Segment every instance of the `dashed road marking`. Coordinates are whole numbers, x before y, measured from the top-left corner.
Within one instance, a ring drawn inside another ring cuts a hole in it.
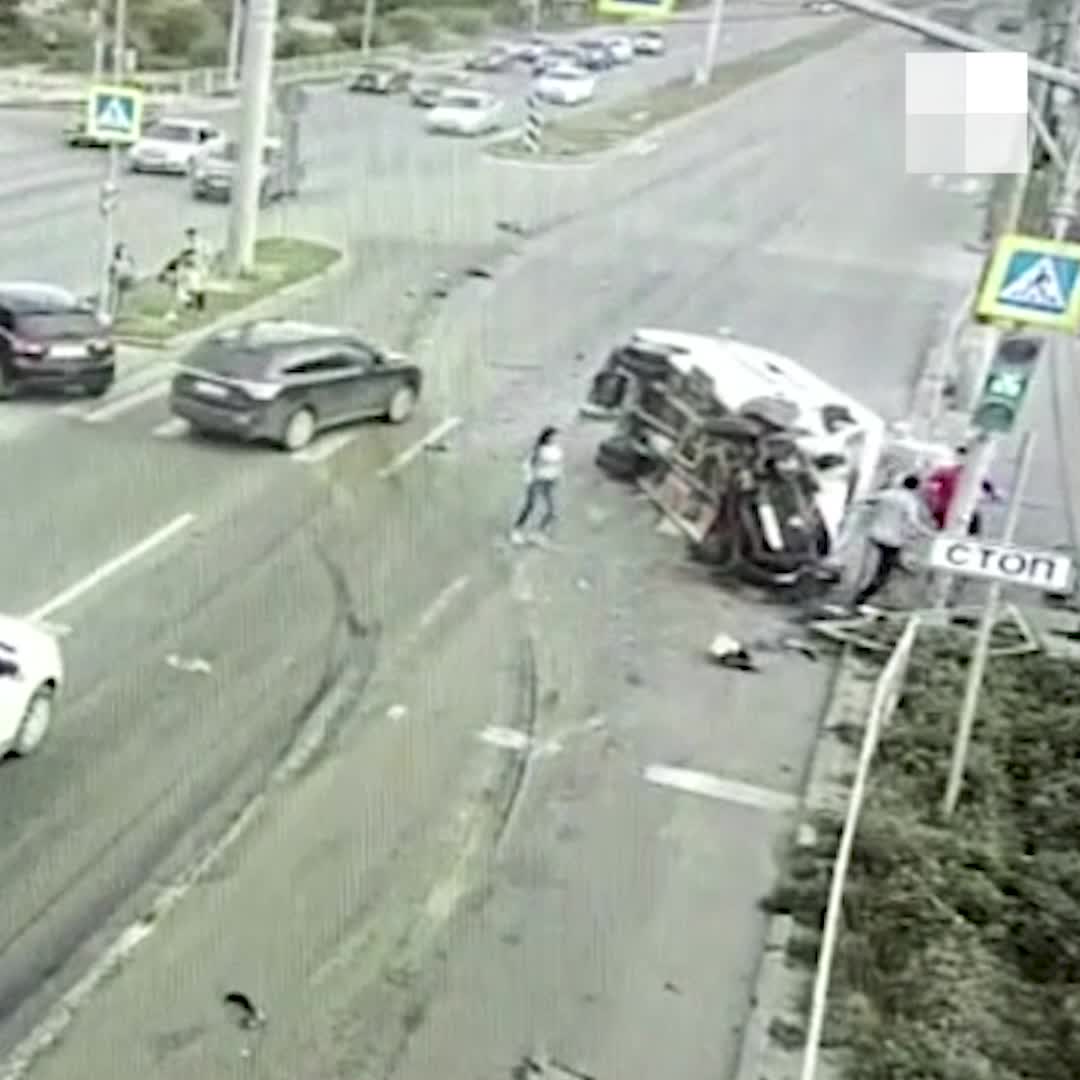
[[[169,384],[166,380],[152,384],[82,414],[80,418],[86,423],[95,424],[108,422],[168,393]]]
[[[463,422],[462,417],[450,417],[444,420],[419,440],[400,453],[385,467],[378,472],[379,479],[386,479],[404,469],[418,456],[429,447],[437,443],[459,427]]]
[[[179,417],[173,417],[154,427],[152,434],[154,438],[165,440],[174,440],[186,436],[190,431],[190,426],[187,421]]]
[[[788,794],[727,779],[708,773],[660,765],[651,765],[644,770],[644,779],[651,783],[688,793],[768,811],[787,812],[795,809],[798,804],[797,797]]]
[[[358,438],[359,432],[354,430],[334,432],[321,436],[305,449],[293,452],[290,456],[292,460],[304,464],[312,464],[325,461],[349,445]]]

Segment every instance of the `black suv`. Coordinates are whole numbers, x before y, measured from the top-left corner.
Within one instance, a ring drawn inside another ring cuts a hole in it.
[[[290,451],[301,450],[320,430],[363,419],[382,418],[398,424],[410,418],[422,388],[421,369],[403,362],[403,357],[377,349],[346,329],[277,320],[260,320],[213,335],[195,346],[181,361],[171,387],[170,407],[173,414],[187,421],[194,431],[230,435],[251,441],[268,440]]]
[[[111,387],[115,374],[115,349],[110,330],[98,317],[90,304],[61,288],[40,283],[0,283],[0,399],[9,398],[22,388],[41,390],[80,389],[94,397],[103,395]]]

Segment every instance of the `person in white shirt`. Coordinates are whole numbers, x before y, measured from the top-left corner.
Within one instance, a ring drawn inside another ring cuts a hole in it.
[[[563,452],[557,441],[557,428],[549,426],[543,429],[524,465],[526,488],[523,506],[515,521],[511,535],[512,542],[518,544],[524,542],[523,530],[539,504],[543,503],[544,511],[538,530],[543,533],[549,530],[556,519],[555,490],[562,477],[563,467]]]
[[[926,519],[925,505],[919,494],[920,482],[916,475],[907,475],[899,487],[884,488],[864,501],[871,512],[867,527],[867,538],[877,554],[877,564],[871,577],[854,598],[854,607],[861,607],[886,585],[900,564],[902,550],[910,540],[919,535],[932,535],[934,530]]]

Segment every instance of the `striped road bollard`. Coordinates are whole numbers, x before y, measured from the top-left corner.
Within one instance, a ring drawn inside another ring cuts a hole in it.
[[[539,98],[534,94],[530,94],[527,99],[527,112],[523,134],[524,146],[529,153],[538,153],[541,147],[544,118]]]

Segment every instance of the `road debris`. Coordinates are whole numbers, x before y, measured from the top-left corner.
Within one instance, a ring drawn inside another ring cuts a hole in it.
[[[484,266],[477,265],[473,265],[466,268],[464,272],[465,276],[473,278],[491,279],[495,276],[492,271]]]
[[[593,1075],[566,1065],[544,1054],[539,1055],[525,1055],[511,1073],[513,1080],[597,1080]]]
[[[258,1008],[247,994],[239,991],[232,991],[224,995],[223,1001],[229,1014],[238,1026],[246,1030],[254,1030],[265,1026],[267,1018],[265,1014]]]
[[[510,220],[500,220],[496,222],[496,229],[500,231],[521,237],[529,236],[529,232],[528,228],[519,222]]]
[[[408,712],[407,707],[401,704],[394,704],[389,707],[386,714],[388,720],[394,723],[400,722],[407,716]]]
[[[744,671],[755,671],[759,670],[744,645],[729,635],[722,633],[714,638],[708,649],[708,654],[711,659],[722,666]]]
[[[205,659],[198,657],[185,658],[175,654],[169,654],[166,658],[167,665],[180,672],[199,674],[209,674],[213,671],[210,663]]]

